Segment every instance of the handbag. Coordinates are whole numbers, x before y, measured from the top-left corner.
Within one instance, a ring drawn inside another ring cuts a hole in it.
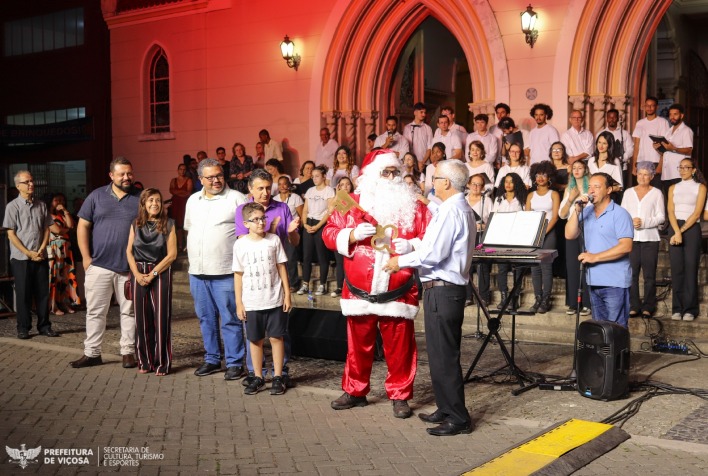
[[[125,282],[124,287],[124,296],[126,300],[132,301],[133,299],[133,283],[132,279],[129,279]]]

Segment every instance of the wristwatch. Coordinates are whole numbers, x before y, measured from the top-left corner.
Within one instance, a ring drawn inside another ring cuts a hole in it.
[[[154,271],[152,272],[153,276],[157,277],[158,276],[158,272],[156,271]]]

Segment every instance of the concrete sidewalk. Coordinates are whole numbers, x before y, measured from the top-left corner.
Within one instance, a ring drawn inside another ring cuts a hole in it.
[[[504,377],[466,385],[467,404],[477,428],[471,435],[442,438],[429,436],[419,418],[395,419],[382,387],[386,370],[384,362],[375,363],[369,406],[335,413],[328,403],[338,396],[343,363],[295,357],[289,367],[298,386],[282,396],[270,396],[266,390],[255,396],[244,396],[241,382],[225,382],[221,373],[198,379],[192,373],[203,357],[197,319],[190,315],[175,316],[175,370],[168,376],[141,375],[120,366],[116,309],[111,309],[104,348],[104,365],[87,369],[71,369],[67,363],[82,355],[83,314],[53,318],[54,326],[63,336],[55,339],[35,336],[27,342],[14,339],[14,319],[0,321],[0,361],[0,440],[9,448],[43,448],[39,458],[24,469],[5,456],[0,464],[1,474],[101,474],[119,471],[143,474],[267,474],[295,473],[316,474],[455,474],[483,462],[553,423],[572,418],[600,421],[630,401],[600,402],[581,397],[577,392],[545,392],[534,389],[514,398],[509,392],[517,386]],[[705,474],[708,463],[708,406],[698,397],[673,395],[651,399],[624,427],[633,437],[575,474],[589,475],[671,473],[693,475]],[[520,344],[516,349],[517,362],[523,370],[565,375],[572,362],[572,348],[560,346]],[[705,359],[672,365],[651,378],[682,387],[708,388]],[[433,408],[424,336],[418,333],[419,364],[412,407],[415,413]],[[632,380],[641,380],[661,366],[687,357],[634,353],[632,357]],[[502,361],[498,347],[489,346],[481,362],[481,369],[496,368]],[[467,368],[480,344],[475,338],[463,340],[463,371]]]

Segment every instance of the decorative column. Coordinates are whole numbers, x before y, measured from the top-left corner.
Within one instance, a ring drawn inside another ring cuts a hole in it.
[[[323,127],[327,127],[329,129],[331,137],[338,141],[339,143],[340,139],[338,135],[339,130],[338,125],[338,121],[341,115],[340,111],[326,111],[321,114],[324,119],[324,123]]]
[[[359,159],[359,164],[367,152],[366,139],[370,134],[377,134],[376,126],[378,117],[378,111],[369,111],[367,112],[362,112],[360,115],[363,122],[363,126],[360,131],[357,138],[357,149],[361,153],[353,155]]]
[[[358,120],[361,114],[357,111],[349,111],[343,113],[344,121],[344,136],[341,138],[340,145],[346,145],[350,148],[353,155],[356,156],[357,150],[357,130]]]
[[[592,119],[593,121],[591,125],[587,119],[586,121],[586,126],[594,134],[596,133],[605,127],[605,110],[610,98],[604,95],[598,95],[590,97],[589,102],[592,106],[592,113],[593,111]]]
[[[630,96],[612,96],[609,100],[613,107],[619,111],[619,119],[623,129],[629,130],[628,121],[629,123],[628,109],[627,109],[630,103]]]

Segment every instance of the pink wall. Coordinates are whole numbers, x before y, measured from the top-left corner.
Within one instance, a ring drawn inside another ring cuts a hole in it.
[[[267,11],[261,3],[233,1],[230,8],[167,18],[111,29],[113,132],[114,155],[124,155],[134,163],[137,180],[166,192],[182,156],[187,153],[193,156],[202,149],[214,157],[216,147],[223,146],[229,150],[235,141],[244,143],[249,154],[253,153],[259,130],[266,127],[274,139],[285,142],[287,167],[294,170],[294,164],[307,159],[313,141],[318,140],[317,131],[311,135],[308,127],[310,100],[319,103],[319,96],[309,96],[314,54],[332,6],[326,1],[298,2],[276,1],[267,3]],[[147,131],[143,113],[144,73],[148,52],[155,43],[164,48],[170,62],[171,90],[171,127],[173,138],[166,140],[138,140]],[[279,53],[279,45],[285,34],[289,35],[303,59],[298,71],[288,68]]]

